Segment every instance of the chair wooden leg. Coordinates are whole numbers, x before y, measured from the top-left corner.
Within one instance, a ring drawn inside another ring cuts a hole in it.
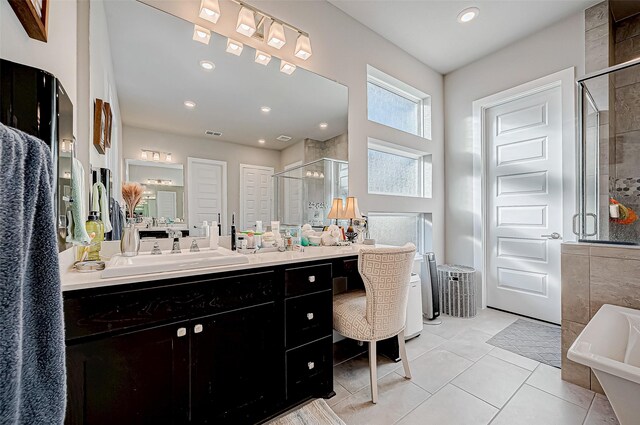
[[[377,362],[376,343],[377,342],[373,341],[369,343],[369,357],[370,375],[371,385],[372,403],[376,404],[378,400],[377,374]]]
[[[404,331],[397,335],[398,339],[400,354],[403,365],[406,379],[411,379],[411,374],[409,366],[409,361],[406,352],[405,342],[404,335]]]

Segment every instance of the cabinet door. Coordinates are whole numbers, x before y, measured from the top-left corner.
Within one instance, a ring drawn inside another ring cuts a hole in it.
[[[192,419],[194,423],[225,424],[251,424],[275,411],[284,399],[284,349],[282,319],[277,320],[277,311],[274,302],[210,316],[191,322],[192,340]]]
[[[188,422],[189,372],[189,330],[187,322],[148,329],[67,347],[68,401],[66,423],[91,425],[136,424],[182,424]]]

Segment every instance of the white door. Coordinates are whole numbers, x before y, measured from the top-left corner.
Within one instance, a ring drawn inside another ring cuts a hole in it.
[[[487,283],[487,305],[492,307],[560,324],[560,268],[563,203],[562,182],[562,93],[559,85],[485,109],[483,124],[486,159],[486,221],[485,258]]]
[[[263,229],[271,220],[272,196],[272,177],[275,170],[271,167],[266,167],[243,164],[240,164],[240,231],[254,229],[257,220],[263,221]]]
[[[176,212],[177,208],[176,203],[177,199],[176,196],[176,192],[162,191],[156,191],[157,212],[157,216],[173,220],[176,218]]]
[[[227,181],[227,162],[189,157],[187,175],[187,199],[190,236],[201,236],[200,228],[204,220],[210,223],[218,221],[218,214],[221,215],[223,234],[226,234],[226,211],[227,195],[226,191]]]
[[[303,189],[302,178],[302,169],[291,171],[292,177],[284,179],[284,197],[284,224],[290,224],[299,225],[303,223],[303,216],[302,193]],[[285,170],[287,170],[302,165],[302,161],[298,161],[285,166]]]

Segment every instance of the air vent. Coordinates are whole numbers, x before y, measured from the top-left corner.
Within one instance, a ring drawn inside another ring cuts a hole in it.
[[[281,135],[276,138],[276,139],[283,142],[287,142],[291,140],[292,138],[292,137],[284,135]]]
[[[221,132],[210,130],[206,130],[205,133],[205,135],[214,136],[221,136],[222,134]]]

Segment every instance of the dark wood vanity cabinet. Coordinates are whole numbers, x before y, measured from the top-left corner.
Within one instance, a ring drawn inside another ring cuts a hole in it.
[[[332,363],[332,261],[247,271],[114,286],[64,292],[67,347],[68,400],[66,424],[259,424],[307,399],[333,396]]]

